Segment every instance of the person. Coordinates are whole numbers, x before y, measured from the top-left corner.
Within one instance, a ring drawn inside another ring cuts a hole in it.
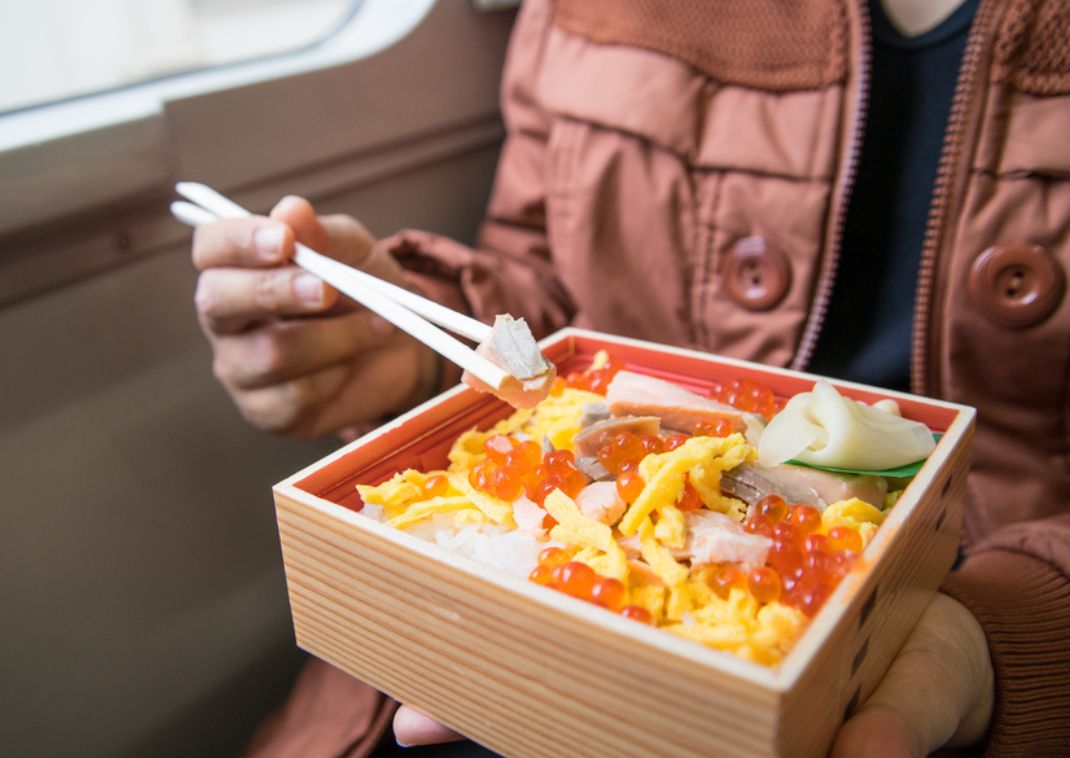
[[[197,230],[192,253],[200,274],[195,305],[215,355],[215,372],[247,420],[263,429],[304,438],[359,426],[405,409],[457,380],[457,372],[371,314],[341,302],[330,287],[286,264],[296,240],[485,319],[503,311],[526,318],[538,335],[569,324],[898,388],[977,406],[979,412],[968,492],[964,554],[875,692],[842,727],[833,752],[842,755],[919,755],[947,744],[998,754],[1063,754],[1070,745],[1070,493],[1067,380],[1070,358],[1070,305],[1063,293],[1070,256],[1070,65],[1067,4],[1050,0],[858,1],[528,0],[517,18],[503,79],[502,98],[507,135],[478,247],[410,229],[378,242],[352,217],[318,216],[302,198],[285,198],[267,217],[221,222]],[[399,742],[414,744],[448,739],[448,730],[403,707],[393,722]]]

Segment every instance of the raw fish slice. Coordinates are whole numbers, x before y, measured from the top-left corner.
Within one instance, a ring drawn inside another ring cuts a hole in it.
[[[607,420],[610,416],[608,408],[604,402],[598,403],[588,403],[583,405],[583,413],[580,424],[581,428],[585,429],[597,422]]]
[[[693,565],[723,562],[735,562],[750,567],[763,566],[773,541],[763,536],[746,532],[742,526],[726,515],[705,510],[686,513],[685,517],[688,539],[684,551]]]
[[[739,562],[749,566],[762,566],[773,543],[768,538],[746,532],[743,527],[727,515],[702,509],[685,514],[685,526],[687,534],[687,542],[683,548],[669,548],[675,560],[690,560],[693,565],[720,562]],[[641,554],[641,544],[637,535],[618,538],[619,543],[629,559],[637,559]]]
[[[556,374],[556,368],[541,353],[524,319],[515,319],[507,315],[497,315],[492,330],[491,335],[475,349],[477,353],[484,356],[510,374],[500,388],[492,388],[477,378],[465,372],[461,380],[476,390],[494,394],[516,408],[531,408],[547,397]]]
[[[540,537],[545,534],[544,519],[547,514],[544,509],[524,495],[513,501],[513,515],[519,532],[533,536]]]
[[[884,496],[887,492],[887,481],[881,477],[838,474],[800,466],[785,464],[769,467],[745,463],[721,474],[721,490],[751,505],[767,495],[776,493],[792,503],[801,503],[823,509],[832,503],[851,498],[857,498],[882,509]]]
[[[576,456],[576,468],[589,479],[593,481],[602,481],[613,478],[613,474],[607,470],[598,458],[593,456]]]
[[[495,319],[491,334],[476,350],[507,370],[511,375],[520,380],[539,378],[554,370],[554,366],[543,356],[524,318],[514,319],[508,315],[498,315]]]
[[[660,431],[660,419],[656,416],[626,416],[606,419],[595,423],[575,435],[574,442],[574,449],[576,454],[582,456],[596,456],[601,448],[608,443],[619,433],[628,432],[641,436],[657,436]]]
[[[738,432],[745,428],[742,412],[730,406],[699,396],[670,382],[627,371],[619,371],[607,388],[606,400],[611,414],[615,416],[658,416],[661,420],[662,426],[694,434],[699,424],[716,422],[725,419],[731,420]]]
[[[575,502],[583,514],[589,518],[611,526],[615,524],[622,516],[626,508],[626,504],[618,493],[615,482],[593,482],[582,489],[576,497]]]

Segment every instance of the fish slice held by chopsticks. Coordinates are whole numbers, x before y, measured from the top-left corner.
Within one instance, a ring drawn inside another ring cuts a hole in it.
[[[530,408],[547,397],[556,375],[556,367],[542,355],[525,319],[514,319],[508,315],[498,315],[488,338],[477,345],[476,352],[505,370],[508,375],[504,383],[496,389],[489,387],[477,377],[466,371],[461,380],[478,390],[491,392],[517,408]]]
[[[543,357],[524,319],[516,320],[509,316],[498,316],[493,327],[319,253],[300,243],[295,243],[294,263],[317,276],[464,369],[464,381],[476,389],[493,393],[516,407],[531,407],[547,396],[555,374],[554,366]],[[171,208],[174,217],[195,227],[222,218],[248,217],[251,213],[206,185],[190,182],[181,182],[176,185],[177,192],[192,202],[173,202]],[[438,328],[435,324],[481,344],[474,350]]]

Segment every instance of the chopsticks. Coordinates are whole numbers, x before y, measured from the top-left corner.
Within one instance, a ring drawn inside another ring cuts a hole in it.
[[[434,325],[438,325],[470,340],[481,342],[490,337],[491,327],[464,314],[459,313],[402,288],[323,255],[300,243],[295,243],[294,263],[330,284],[495,389],[500,389],[510,375],[500,367]],[[192,182],[179,182],[175,191],[192,202],[175,201],[171,205],[172,214],[179,220],[195,227],[222,218],[238,218],[250,216],[250,212],[206,185]]]

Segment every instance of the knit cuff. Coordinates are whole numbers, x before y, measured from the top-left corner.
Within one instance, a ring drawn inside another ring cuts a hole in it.
[[[1047,562],[1023,553],[997,549],[976,553],[947,578],[942,590],[972,611],[986,634],[995,675],[995,702],[985,755],[1017,756],[1066,755],[1070,740],[1070,580]]]

